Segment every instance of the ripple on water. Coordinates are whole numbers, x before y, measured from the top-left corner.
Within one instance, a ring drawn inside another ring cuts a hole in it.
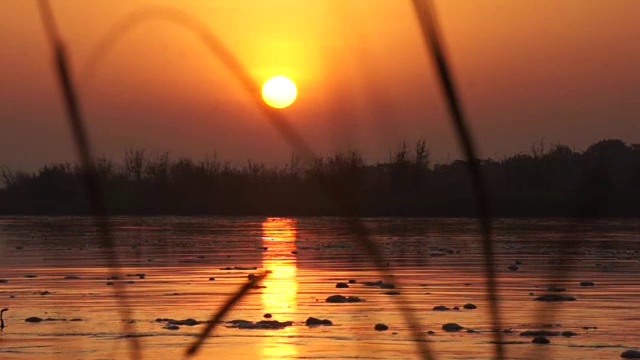
[[[228,317],[242,319],[259,319],[267,312],[280,321],[292,321],[291,325],[281,329],[230,329],[220,325],[203,354],[243,359],[276,358],[277,353],[286,358],[413,358],[412,336],[385,285],[393,283],[410,302],[416,318],[436,354],[446,358],[491,358],[493,331],[485,311],[467,311],[466,303],[487,310],[481,251],[473,220],[365,219],[394,276],[392,282],[382,281],[364,253],[349,243],[349,233],[331,218],[308,218],[280,222],[265,231],[264,218],[114,218],[114,234],[123,268],[114,283],[122,284],[127,293],[135,333],[126,334],[112,287],[103,285],[112,274],[105,267],[104,251],[91,241],[95,235],[90,220],[82,218],[23,218],[0,225],[0,246],[8,261],[0,265],[0,297],[13,311],[6,313],[1,352],[24,351],[37,360],[50,358],[52,354],[79,354],[85,350],[93,357],[118,358],[117,340],[140,336],[146,353],[163,357],[182,355],[185,346],[205,327],[201,323],[170,332],[161,329],[154,319],[207,319],[247,280],[248,272],[270,270],[267,279],[236,306]],[[556,359],[619,358],[623,341],[640,330],[640,326],[624,319],[634,318],[638,308],[638,289],[633,277],[640,265],[624,258],[634,254],[638,221],[600,223],[585,229],[562,220],[505,220],[496,222],[496,246],[503,326],[503,341],[511,358],[535,358],[530,342],[517,339],[522,331],[537,330],[579,334],[571,337],[554,337],[552,347],[540,347]],[[327,304],[324,299],[335,294],[337,282],[349,285],[340,289],[340,296],[366,298],[364,303]],[[584,239],[570,257],[556,258],[562,237]],[[576,300],[545,303],[531,301],[547,293],[575,296]],[[80,322],[54,321],[25,325],[24,319],[33,314],[52,319],[83,318]],[[308,328],[304,323],[308,317],[331,320],[335,326]],[[473,331],[445,332],[440,326],[454,321]],[[551,272],[565,263],[571,263],[571,271],[554,277]],[[396,334],[374,331],[374,324],[388,324]],[[435,305],[463,308],[459,311],[430,311]],[[520,262],[518,271],[508,271],[507,266]],[[597,286],[580,286],[580,281],[592,281]],[[551,329],[539,327],[546,324],[563,324]],[[135,285],[123,283],[137,276]],[[566,289],[562,292],[551,289],[551,278],[554,287]]]

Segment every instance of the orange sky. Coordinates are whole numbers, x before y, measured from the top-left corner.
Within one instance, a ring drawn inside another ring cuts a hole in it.
[[[640,41],[640,0],[544,0],[532,1],[448,0],[436,2],[452,65],[466,111],[483,156],[496,158],[526,150],[536,141],[570,144],[578,149],[603,138],[620,138],[631,143],[640,143]],[[284,111],[315,150],[322,153],[353,147],[360,148],[368,159],[384,161],[400,140],[426,139],[437,162],[460,157],[430,61],[425,52],[409,1],[363,0],[251,0],[175,0],[161,3],[181,9],[209,27],[237,56],[258,83],[275,74],[288,75],[299,84],[298,102]],[[126,34],[99,63],[90,77],[86,75],[87,61],[98,40],[115,22],[158,1],[130,0],[52,0],[52,5],[67,45],[96,153],[120,158],[128,147],[171,152],[175,156],[201,157],[215,152],[222,158],[243,163],[247,158],[274,163],[286,161],[292,152],[257,109],[240,85],[190,32],[160,19],[143,23]],[[0,1],[0,164],[30,169],[48,162],[75,160],[71,142],[35,0]]]

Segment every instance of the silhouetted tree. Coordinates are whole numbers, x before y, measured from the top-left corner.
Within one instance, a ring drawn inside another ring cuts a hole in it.
[[[389,163],[368,165],[358,151],[347,151],[317,158],[313,164],[304,164],[295,156],[282,169],[250,161],[243,166],[233,166],[214,157],[197,162],[186,158],[171,159],[168,153],[148,154],[142,150],[126,150],[123,162],[119,164],[103,157],[96,160],[96,170],[106,194],[107,207],[112,214],[320,215],[340,215],[347,211],[374,216],[474,216],[473,194],[465,161],[431,165],[429,150],[425,140],[419,140],[411,153],[404,142],[391,154]],[[503,216],[640,216],[640,145],[627,145],[621,140],[602,140],[579,153],[564,145],[547,146],[535,143],[530,154],[517,154],[499,161],[488,159],[479,161],[488,184],[495,215]],[[46,165],[32,174],[0,167],[0,214],[86,214],[90,211],[81,179],[82,168],[66,163]],[[335,195],[344,200],[338,203],[333,200]]]

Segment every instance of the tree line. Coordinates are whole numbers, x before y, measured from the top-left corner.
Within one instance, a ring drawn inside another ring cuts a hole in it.
[[[403,143],[389,156],[389,162],[370,164],[355,150],[319,157],[312,163],[308,164],[295,157],[285,166],[270,166],[250,161],[243,165],[236,165],[214,158],[196,161],[186,158],[172,159],[168,153],[150,154],[142,150],[128,150],[120,163],[104,158],[97,159],[95,167],[110,215],[264,215],[269,216],[342,215],[342,205],[348,203],[350,210],[361,216],[475,216],[475,201],[465,161],[459,160],[444,164],[432,164],[426,141],[420,140],[413,147]],[[581,152],[564,145],[545,146],[541,143],[534,145],[530,153],[521,153],[498,160],[487,159],[480,162],[487,183],[493,215],[542,217],[559,216],[640,216],[640,144],[626,144],[620,140],[601,140]],[[84,170],[78,165],[62,163],[47,165],[32,173],[1,167],[0,174],[4,187],[0,189],[0,214],[61,215],[78,215],[91,214],[82,176]]]

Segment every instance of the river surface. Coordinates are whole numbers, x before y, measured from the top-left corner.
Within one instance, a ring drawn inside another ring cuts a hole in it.
[[[187,347],[194,342],[218,308],[248,281],[249,275],[267,273],[267,277],[230,311],[194,357],[204,359],[419,359],[415,338],[398,302],[411,309],[407,316],[419,327],[417,335],[435,359],[493,359],[497,330],[507,359],[617,359],[624,350],[640,347],[640,220],[501,219],[495,221],[493,241],[501,323],[499,330],[492,325],[487,294],[483,249],[476,220],[468,219],[419,219],[389,218],[361,219],[371,239],[380,248],[389,277],[383,278],[341,218],[308,218],[120,217],[110,219],[118,267],[110,268],[109,249],[102,246],[91,218],[73,217],[0,217],[0,307],[10,308],[4,315],[5,327],[0,334],[0,359],[127,359],[135,342],[141,347],[139,358],[158,359],[183,358]],[[293,323],[281,329],[233,328],[228,321],[238,319],[259,322],[267,312],[277,321]],[[533,337],[520,335],[526,330],[576,333],[572,336],[548,336],[549,345],[533,344]],[[354,303],[327,303],[324,299],[335,294],[358,297],[365,301]],[[173,330],[157,318],[197,320],[197,325],[179,325]],[[575,301],[544,302],[533,299],[544,294],[571,296]],[[307,317],[332,320],[333,326],[305,326]],[[444,332],[442,324],[454,322],[465,328],[457,332]],[[395,287],[367,286],[363,282],[380,280]],[[390,327],[385,331],[373,330],[379,322]],[[336,288],[336,283],[351,281],[348,288]],[[440,304],[449,307],[448,311],[431,310]],[[40,317],[42,322],[25,322],[25,318]],[[477,309],[462,308],[467,302],[476,305]],[[582,281],[592,281],[594,286],[580,286]]]

